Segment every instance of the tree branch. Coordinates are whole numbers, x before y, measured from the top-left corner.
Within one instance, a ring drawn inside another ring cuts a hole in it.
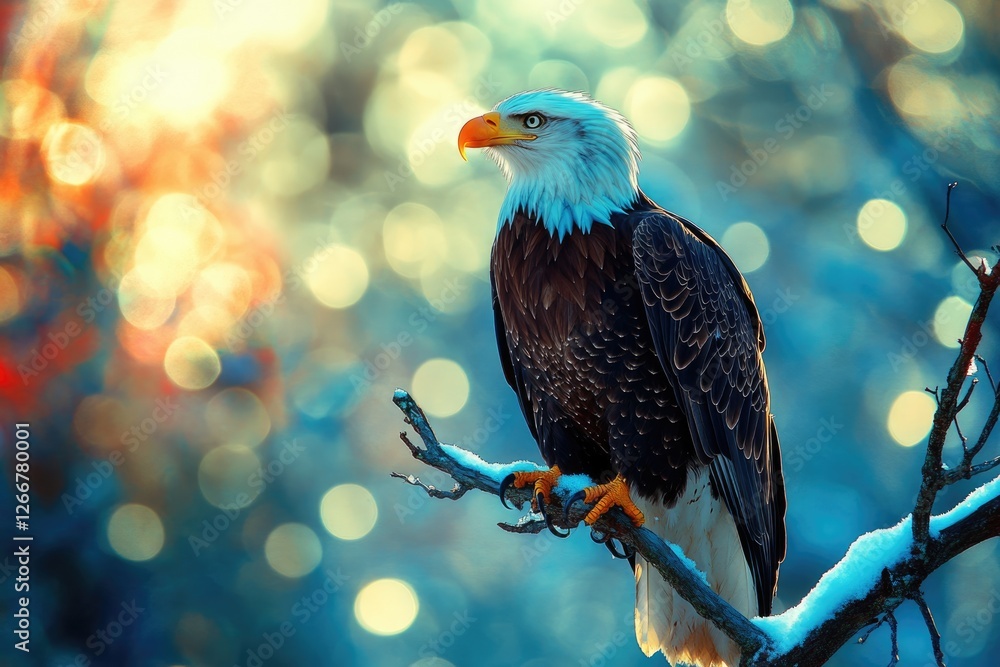
[[[777,616],[749,620],[707,586],[704,577],[682,553],[647,529],[637,528],[617,509],[595,523],[595,529],[635,549],[703,616],[716,625],[743,650],[743,665],[750,667],[785,667],[822,665],[845,643],[878,616],[892,613],[905,599],[917,599],[921,583],[940,566],[972,546],[1000,534],[1000,477],[981,487],[950,512],[931,518],[925,550],[914,552],[910,516],[894,527],[865,534],[854,543],[845,556],[798,605]],[[537,470],[540,466],[524,461],[501,465],[487,462],[460,447],[439,442],[422,411],[409,394],[399,388],[393,400],[423,440],[424,448],[408,443],[413,457],[455,478],[457,488],[447,493],[425,485],[410,475],[392,474],[427,490],[433,497],[456,498],[473,488],[498,496],[501,480],[514,470]],[[499,524],[511,533],[537,533],[546,526],[537,514],[529,514],[516,524]],[[554,517],[560,517],[571,490],[556,486],[549,502]],[[519,507],[531,502],[531,488],[509,488],[507,497]],[[580,522],[590,507],[580,502],[570,508],[569,523],[561,526],[569,529]],[[849,582],[863,582],[859,588]]]
[[[613,538],[642,555],[699,614],[713,623],[742,649],[740,667],[812,667],[824,664],[840,647],[867,626],[875,625],[860,641],[885,622],[890,626],[890,667],[898,662],[898,631],[895,610],[909,599],[918,605],[927,626],[938,665],[944,665],[939,633],[920,588],[926,579],[942,565],[973,546],[1000,535],[1000,477],[974,490],[964,501],[945,514],[932,516],[934,502],[941,488],[1000,466],[1000,456],[975,465],[973,458],[982,451],[1000,416],[1000,394],[984,360],[976,355],[989,306],[1000,283],[1000,261],[991,268],[984,262],[978,268],[967,258],[948,227],[947,215],[943,227],[963,260],[975,274],[981,287],[944,390],[933,390],[937,403],[922,470],[921,485],[913,513],[895,526],[859,536],[838,564],[828,571],[799,604],[776,616],[749,620],[707,586],[706,578],[676,546],[670,545],[645,528],[636,528],[618,508],[603,516],[593,527],[602,537]],[[422,439],[423,448],[413,444],[402,432],[401,438],[416,459],[451,476],[456,484],[451,491],[438,490],[411,475],[393,474],[439,498],[457,499],[473,488],[499,496],[502,479],[512,472],[541,469],[526,460],[504,465],[489,463],[459,447],[439,442],[425,416],[407,392],[397,388],[393,400]],[[972,387],[961,397],[966,378],[975,371],[974,359],[981,361],[993,392],[993,407],[973,447],[964,447],[962,461],[954,468],[945,467],[942,456],[947,433],[972,398]],[[563,475],[547,503],[554,521],[563,528],[574,528],[591,508],[582,502],[572,505],[564,523],[564,505],[580,480]],[[543,519],[531,512],[513,525],[498,524],[511,533],[534,533],[546,528]],[[531,500],[532,489],[509,488],[506,497],[520,507]]]
[[[648,529],[634,527],[631,521],[618,509],[602,517],[595,525],[595,529],[632,547],[660,572],[664,579],[702,615],[713,620],[717,626],[745,650],[757,651],[767,640],[766,635],[731,605],[709,588],[702,574],[692,568],[689,561],[676,546],[669,546]],[[524,461],[503,465],[488,463],[477,456],[458,447],[439,442],[422,411],[410,395],[402,389],[396,389],[393,400],[423,440],[424,449],[413,445],[401,434],[415,458],[450,475],[456,480],[458,487],[474,488],[499,496],[500,484],[507,474],[520,470],[538,470],[540,466]],[[557,486],[548,505],[551,514],[557,524],[561,524],[565,503],[571,493]],[[537,532],[546,524],[530,516],[515,525],[499,524],[510,532]],[[531,500],[532,489],[509,488],[506,497],[520,507]],[[568,528],[576,526],[592,506],[577,501],[570,509]],[[412,477],[393,472],[393,476],[408,480]]]

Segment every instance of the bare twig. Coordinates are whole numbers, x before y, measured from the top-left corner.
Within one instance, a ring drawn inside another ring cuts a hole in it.
[[[921,612],[929,633],[936,662],[939,667],[945,667],[944,656],[941,646],[941,636],[936,625],[933,615],[920,589],[916,588],[910,596],[917,604]]]
[[[959,354],[949,372],[946,385],[939,395],[936,390],[937,405],[922,470],[922,480],[914,510],[912,526],[914,539],[914,550],[919,551],[924,549],[929,537],[929,521],[937,493],[954,479],[954,471],[947,470],[943,465],[942,454],[949,427],[954,423],[963,442],[963,447],[967,447],[967,441],[958,426],[956,418],[960,408],[959,397],[982,338],[982,327],[994,295],[1000,283],[1000,262],[990,271],[976,269],[968,259],[948,227],[950,212],[950,196],[956,184],[949,184],[948,189],[945,221],[942,227],[954,244],[959,255],[979,279],[980,291],[960,342]],[[981,447],[978,441],[972,450],[964,449],[963,464],[957,468],[967,474],[971,469],[970,451],[978,452]]]
[[[948,184],[946,198],[946,209],[944,222],[942,223],[941,227],[948,236],[955,248],[958,255],[969,268],[978,276],[980,272],[971,262],[959,244],[948,226],[950,215],[950,204],[952,191],[958,186],[957,182]]]
[[[898,624],[893,612],[891,611],[886,613],[886,617],[890,630],[891,638],[890,661],[887,667],[893,667],[898,664],[899,660],[898,635]]]
[[[441,490],[423,483],[419,478],[412,475],[405,475],[393,472],[390,477],[402,479],[409,484],[420,487],[426,491],[429,496],[435,498],[457,500],[463,496],[471,487],[461,484],[456,484],[452,490],[448,491]]]
[[[976,354],[975,357],[976,360],[983,365],[984,371],[987,377],[994,395],[997,393],[997,387],[995,383],[986,360],[982,355]]]

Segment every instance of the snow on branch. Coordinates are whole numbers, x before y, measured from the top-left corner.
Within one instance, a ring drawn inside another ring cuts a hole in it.
[[[890,627],[890,666],[898,662],[897,608],[909,599],[917,605],[925,621],[938,665],[944,665],[939,633],[920,587],[931,573],[966,550],[1000,534],[1000,476],[974,490],[964,501],[942,515],[932,516],[934,502],[941,488],[1000,466],[1000,456],[976,464],[974,459],[982,452],[1000,416],[1000,394],[985,360],[976,355],[987,311],[1000,282],[1000,260],[992,268],[981,260],[978,266],[965,255],[948,226],[948,213],[942,226],[960,256],[978,278],[980,290],[944,390],[929,390],[938,401],[922,470],[921,485],[913,513],[894,526],[862,535],[798,604],[776,616],[748,619],[708,586],[704,576],[677,546],[667,543],[646,528],[638,528],[617,508],[599,519],[592,529],[605,538],[612,538],[642,555],[699,614],[711,621],[742,649],[741,667],[807,667],[823,665],[842,646],[866,627],[870,628],[858,642],[863,642],[883,623]],[[432,497],[457,500],[473,489],[499,496],[503,479],[512,472],[538,470],[543,468],[526,460],[505,464],[490,463],[459,447],[439,442],[421,408],[407,392],[397,388],[393,399],[424,445],[415,445],[404,432],[399,435],[416,460],[450,475],[456,482],[452,489],[438,489],[411,475],[391,474],[423,489]],[[976,360],[982,366],[992,392],[992,408],[981,431],[971,445],[961,428],[958,416],[969,403],[978,380],[968,378],[977,372]],[[577,526],[591,507],[575,502],[564,517],[564,505],[574,492],[592,483],[584,475],[564,475],[554,489],[548,504],[553,523],[566,530]],[[498,524],[511,533],[536,533],[547,527],[541,516],[530,512],[514,524]],[[944,443],[953,427],[963,446],[962,459],[950,468],[943,460]],[[531,501],[532,489],[508,488],[505,497],[520,508]]]

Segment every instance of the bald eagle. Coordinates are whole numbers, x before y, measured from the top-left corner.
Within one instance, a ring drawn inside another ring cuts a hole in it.
[[[746,282],[724,249],[702,229],[654,204],[638,187],[639,155],[636,133],[622,115],[581,93],[550,89],[519,93],[498,103],[492,111],[467,122],[459,133],[459,149],[484,148],[509,181],[492,252],[491,279],[497,339],[503,370],[549,470],[517,474],[506,482],[517,487],[532,486],[541,512],[561,474],[584,473],[599,483],[579,495],[595,506],[584,519],[590,525],[613,506],[621,507],[636,525],[644,525],[682,549],[706,575],[710,586],[747,616],[769,615],[786,546],[784,489],[779,448],[762,357],[765,341],[761,320]],[[704,666],[737,665],[740,651],[726,636],[698,615],[639,555],[630,556],[636,583],[635,629],[638,643],[647,656],[661,650],[668,660]]]

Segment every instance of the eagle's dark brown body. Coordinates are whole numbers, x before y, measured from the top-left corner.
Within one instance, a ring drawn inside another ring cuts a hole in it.
[[[682,412],[658,360],[636,281],[630,230],[597,224],[588,234],[577,230],[560,240],[530,218],[521,215],[499,231],[491,263],[512,362],[521,374],[545,463],[559,466],[564,473],[584,473],[602,481],[620,472],[641,495],[672,501],[682,490],[689,466],[697,462]]]
[[[588,232],[578,228],[560,238],[522,212],[500,228],[493,248],[492,275],[498,340],[503,367],[546,462],[568,473],[583,473],[604,481],[620,472],[634,493],[670,508],[697,477],[719,504],[723,502],[732,516],[755,587],[755,613],[769,613],[780,561],[784,554],[784,499],[777,439],[774,432],[760,352],[764,345],[759,318],[746,284],[728,257],[706,233],[641,197],[633,209],[613,216],[610,224],[595,224]]]

